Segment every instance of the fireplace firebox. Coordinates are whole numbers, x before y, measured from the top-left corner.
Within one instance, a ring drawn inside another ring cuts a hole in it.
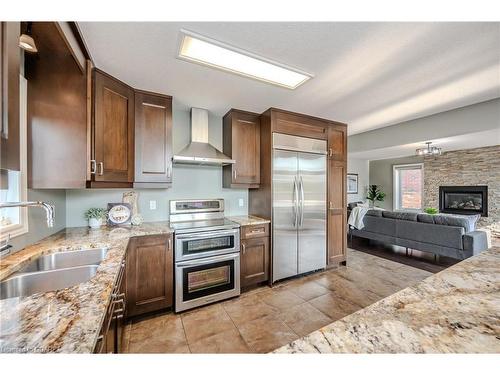
[[[481,216],[488,217],[488,186],[439,186],[439,206],[440,212],[446,213],[467,214],[481,214]]]

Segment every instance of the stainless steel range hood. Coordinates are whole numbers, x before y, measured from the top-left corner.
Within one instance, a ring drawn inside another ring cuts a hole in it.
[[[183,149],[172,158],[174,164],[216,165],[223,165],[234,164],[236,160],[233,160],[224,154],[208,142],[208,110],[197,108],[191,108],[191,142]]]

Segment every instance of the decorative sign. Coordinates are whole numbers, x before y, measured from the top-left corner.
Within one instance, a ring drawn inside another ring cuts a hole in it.
[[[132,215],[131,205],[128,203],[108,203],[108,225],[123,225],[130,224]]]

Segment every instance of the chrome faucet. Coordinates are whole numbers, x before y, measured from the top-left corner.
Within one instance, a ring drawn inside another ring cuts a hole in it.
[[[43,207],[46,212],[46,219],[48,227],[53,227],[54,223],[55,215],[54,210],[54,206],[48,203],[40,201],[28,201],[24,202],[0,202],[0,208],[19,207],[33,207],[31,206],[39,207]]]
[[[21,207],[43,207],[46,212],[46,219],[48,227],[53,227],[54,223],[55,215],[54,206],[45,202],[39,201],[28,201],[24,202],[0,202],[0,208]],[[9,246],[10,234],[0,245],[0,258],[10,253],[11,244]]]

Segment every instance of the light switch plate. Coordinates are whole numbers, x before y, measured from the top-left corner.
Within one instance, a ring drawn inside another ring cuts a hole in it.
[[[244,199],[240,198],[238,201],[239,207],[244,207]]]
[[[157,208],[157,201],[155,200],[150,200],[149,202],[149,206],[150,210],[156,210]]]

